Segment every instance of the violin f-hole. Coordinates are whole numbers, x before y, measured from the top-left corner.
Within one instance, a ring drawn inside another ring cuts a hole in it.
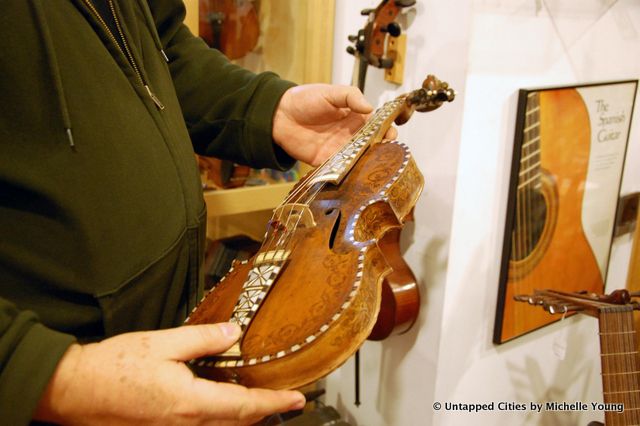
[[[326,211],[325,214],[329,216],[332,215],[337,211],[337,214],[335,218],[334,224],[331,231],[329,239],[329,249],[333,249],[335,241],[341,222],[341,210],[333,208]]]

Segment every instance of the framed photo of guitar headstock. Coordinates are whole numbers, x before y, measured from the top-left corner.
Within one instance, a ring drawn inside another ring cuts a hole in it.
[[[543,312],[514,301],[514,296],[532,293],[536,290],[549,289],[568,292],[582,291],[603,293],[606,278],[621,181],[638,81],[630,80],[565,87],[519,90],[515,136],[494,333],[494,343],[503,343],[557,320]]]

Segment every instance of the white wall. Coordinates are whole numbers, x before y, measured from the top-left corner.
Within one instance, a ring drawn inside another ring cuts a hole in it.
[[[434,398],[440,336],[440,325],[447,267],[456,175],[456,167],[461,133],[464,98],[462,94],[458,100],[427,114],[416,113],[408,123],[399,128],[399,140],[408,145],[426,179],[424,192],[415,209],[415,223],[409,223],[402,232],[405,257],[419,280],[422,300],[420,316],[414,328],[405,335],[392,337],[383,342],[367,342],[361,351],[361,407],[354,407],[354,374],[353,359],[327,379],[327,402],[337,406],[353,424],[370,425],[413,425],[417,416],[428,423],[432,412],[430,405]],[[369,69],[365,94],[374,105],[420,87],[427,74],[433,74],[446,81],[460,93],[464,94],[469,38],[470,1],[445,2],[434,0],[419,0],[415,16],[409,27],[404,82],[400,87],[384,81],[382,71],[374,68]],[[377,6],[379,0],[338,0],[336,6],[334,57],[334,83],[350,84],[354,59],[345,52],[348,36],[364,26],[365,20],[359,13],[361,9]]]
[[[362,352],[362,406],[353,406],[353,362],[327,377],[327,403],[336,406],[353,425],[443,425],[584,424],[604,417],[599,412],[492,412],[468,414],[432,410],[433,402],[491,402],[602,401],[596,320],[574,317],[496,347],[491,341],[494,321],[518,89],[640,77],[640,2],[633,0],[418,0],[417,14],[408,31],[408,50],[405,83],[399,88],[384,82],[378,70],[370,70],[367,97],[375,104],[418,86],[425,74],[434,73],[459,90],[457,101],[425,116],[416,116],[400,130],[400,140],[409,145],[427,180],[424,194],[416,208],[416,222],[404,230],[406,258],[421,281],[423,300],[418,324],[410,333],[379,343],[366,343]],[[378,1],[337,0],[334,58],[334,82],[349,84],[353,59],[344,52],[346,36],[362,26],[360,8],[376,6]],[[621,193],[640,191],[640,115],[636,106]],[[630,244],[628,236],[614,242],[606,290],[624,287]],[[567,346],[564,361],[554,353],[553,346]]]

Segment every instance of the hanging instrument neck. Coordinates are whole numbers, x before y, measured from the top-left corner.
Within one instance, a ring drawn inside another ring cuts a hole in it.
[[[380,108],[376,110],[372,116],[358,132],[338,151],[315,172],[311,184],[326,182],[338,185],[355,164],[370,145],[380,142],[387,131],[393,122],[407,107],[404,97],[400,97],[392,101],[387,102]]]
[[[605,424],[640,424],[640,369],[636,333],[633,318],[633,312],[630,306],[600,308],[599,319],[602,373],[604,404],[624,404],[624,412],[620,413],[613,410],[605,411]]]

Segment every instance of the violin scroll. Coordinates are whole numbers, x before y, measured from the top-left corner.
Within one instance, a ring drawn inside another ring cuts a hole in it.
[[[424,81],[421,89],[411,92],[407,98],[407,103],[419,112],[426,112],[434,110],[441,106],[445,102],[452,102],[455,98],[456,92],[450,88],[447,82],[443,82],[433,75],[428,75]]]
[[[445,102],[451,102],[455,99],[456,93],[448,84],[447,82],[443,82],[433,75],[428,75],[424,81],[421,88],[413,91],[406,95],[405,102],[407,108],[396,118],[395,123],[399,125],[404,124],[410,117],[413,111],[424,112],[432,111],[438,108]]]

